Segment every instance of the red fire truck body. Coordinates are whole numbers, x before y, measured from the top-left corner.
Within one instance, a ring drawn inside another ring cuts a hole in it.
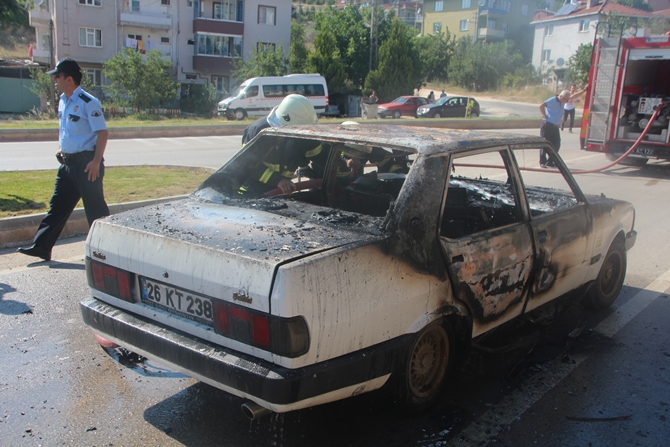
[[[629,149],[639,137],[657,107],[663,102],[665,106],[654,121],[648,133],[638,147],[624,161],[628,164],[642,165],[652,158],[670,159],[669,129],[670,109],[667,105],[670,98],[670,35],[627,38],[600,38],[595,41],[589,77],[589,88],[586,95],[580,136],[583,150],[604,152],[609,159],[616,159]]]

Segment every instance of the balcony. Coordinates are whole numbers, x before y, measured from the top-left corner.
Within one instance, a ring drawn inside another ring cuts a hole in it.
[[[504,39],[504,31],[495,29],[483,28],[479,28],[478,33],[478,39],[481,39],[489,41],[499,41]]]
[[[35,27],[39,25],[49,25],[51,18],[51,13],[47,10],[40,7],[36,9],[29,11],[29,22],[30,26]]]
[[[193,22],[193,29],[194,33],[210,33],[242,36],[244,33],[244,24],[241,22],[228,21],[204,18],[196,18]]]
[[[170,30],[172,27],[172,18],[170,14],[154,14],[143,12],[120,12],[120,24],[122,25],[131,26],[154,29]]]
[[[35,62],[47,64],[51,64],[51,55],[49,50],[35,49],[33,49],[32,61]]]
[[[500,9],[491,7],[482,7],[480,10],[479,15],[482,16],[486,16],[491,18],[505,16],[508,12],[508,11],[504,9]]]
[[[210,71],[220,73],[230,73],[234,68],[233,64],[234,58],[203,55],[193,55],[193,69],[199,71]]]

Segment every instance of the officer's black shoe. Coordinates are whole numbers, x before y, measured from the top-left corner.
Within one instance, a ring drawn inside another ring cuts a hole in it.
[[[47,261],[51,260],[51,251],[36,245],[26,248],[22,247],[18,248],[18,252],[26,255],[31,256],[37,257]]]

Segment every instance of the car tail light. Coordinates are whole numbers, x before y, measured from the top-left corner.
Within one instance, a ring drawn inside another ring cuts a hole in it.
[[[134,302],[131,287],[131,273],[93,260],[87,257],[85,263],[88,282],[89,286],[106,293],[129,302]]]
[[[274,316],[227,303],[214,299],[214,328],[215,332],[226,337],[260,348],[285,357],[297,357],[307,352],[309,345],[309,340],[306,322],[303,317],[283,318]]]

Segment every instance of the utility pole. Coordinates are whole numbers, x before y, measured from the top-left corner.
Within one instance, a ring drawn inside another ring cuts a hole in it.
[[[369,72],[376,68],[377,64],[377,49],[378,40],[377,29],[377,23],[375,18],[376,6],[376,0],[372,0],[371,5],[370,35],[370,47],[369,68]]]

